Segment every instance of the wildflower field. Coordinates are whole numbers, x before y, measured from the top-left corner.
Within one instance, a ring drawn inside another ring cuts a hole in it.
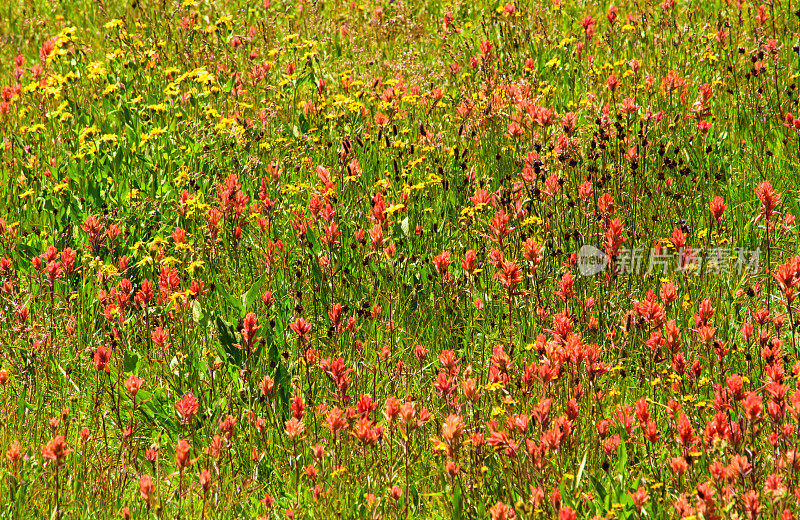
[[[798,195],[800,187],[800,1],[620,0],[617,4],[570,0],[493,1],[481,0],[130,0],[6,0],[0,13],[0,518],[590,519],[743,519],[800,517],[800,409]]]

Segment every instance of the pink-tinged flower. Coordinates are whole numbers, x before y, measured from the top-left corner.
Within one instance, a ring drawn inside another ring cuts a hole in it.
[[[124,385],[126,389],[131,395],[131,396],[135,396],[138,391],[141,387],[143,383],[143,379],[137,376],[132,374],[125,383]]]
[[[513,520],[517,518],[516,513],[512,507],[503,503],[502,501],[498,501],[494,506],[490,508],[490,514],[491,520]]]
[[[285,422],[285,432],[293,442],[304,432],[305,428],[304,424],[296,417],[293,417],[286,421]]]
[[[628,238],[623,237],[623,224],[619,219],[615,219],[610,222],[606,232],[604,242],[603,241],[604,248],[609,257],[613,257],[617,255],[621,246]]]
[[[161,327],[156,327],[153,331],[151,335],[152,340],[156,345],[160,347],[164,347],[168,343],[169,337],[169,330]]]
[[[578,514],[570,507],[564,507],[559,510],[558,520],[576,520]]]
[[[274,379],[267,375],[265,375],[262,379],[259,385],[261,392],[264,397],[269,397],[274,387]]]
[[[20,460],[21,456],[21,445],[19,441],[14,441],[6,452],[6,456],[13,466],[16,462]]]
[[[212,480],[210,471],[207,469],[202,469],[199,475],[199,481],[202,488],[204,492],[208,492],[212,485]]]
[[[477,255],[474,250],[468,250],[465,254],[465,258],[462,262],[462,267],[464,271],[471,275],[473,274],[476,268]]]
[[[757,421],[760,417],[763,410],[763,403],[761,398],[758,394],[751,392],[746,395],[742,404],[746,415],[749,421]]]
[[[759,517],[762,507],[758,492],[754,490],[750,490],[741,497],[744,504],[744,509],[748,519],[752,520]]]
[[[612,74],[608,77],[607,82],[607,87],[613,92],[619,87],[620,83],[619,79],[613,74]]]
[[[634,503],[636,510],[641,513],[642,509],[649,499],[649,496],[647,492],[641,485],[635,492],[629,493]]]
[[[183,424],[189,423],[199,409],[199,402],[192,392],[188,392],[176,403],[175,408],[179,416],[179,421]]]
[[[767,7],[763,4],[759,6],[758,11],[755,17],[756,21],[761,25],[767,22],[770,18]]]
[[[764,207],[764,212],[767,219],[770,217],[775,207],[780,203],[781,197],[780,193],[775,192],[770,182],[765,180],[756,187],[755,192],[758,198]]]
[[[440,276],[445,277],[451,262],[451,253],[448,251],[444,251],[437,255],[433,260],[435,268],[437,272]]]
[[[154,448],[149,448],[146,452],[145,454],[148,461],[152,464],[154,464],[158,459],[158,450]]]
[[[106,348],[104,345],[99,345],[94,354],[94,364],[95,368],[99,371],[104,371],[109,374],[110,370],[108,363],[110,359],[111,353],[111,349]]]
[[[400,400],[393,396],[390,396],[387,400],[385,404],[385,408],[384,415],[390,424],[396,420],[399,415],[401,407],[401,403]]]
[[[448,447],[448,454],[453,458],[461,442],[461,438],[464,430],[464,424],[462,418],[458,415],[454,414],[450,414],[447,418],[442,426],[442,436]]]
[[[144,500],[149,508],[151,504],[151,497],[155,487],[151,475],[146,474],[141,477],[139,482],[140,492],[141,495]]]
[[[297,335],[298,341],[301,345],[305,345],[311,341],[310,332],[312,328],[311,325],[302,318],[298,318],[289,324],[290,329]]]
[[[676,475],[681,476],[688,470],[688,464],[686,460],[682,457],[673,457],[670,461],[670,468]]]
[[[608,10],[606,15],[607,19],[610,24],[613,24],[616,19],[618,15],[618,11],[617,7],[612,5]]]
[[[532,264],[532,268],[535,270],[539,263],[541,259],[541,245],[532,238],[528,238],[523,244],[523,254],[524,258]]]
[[[727,209],[728,205],[724,204],[723,198],[720,196],[718,196],[713,198],[710,205],[710,210],[713,216],[718,223],[721,223],[724,211]]]
[[[373,426],[373,422],[366,416],[361,416],[355,423],[353,434],[359,441],[368,446],[375,446],[382,435],[382,429]]]
[[[507,237],[514,231],[514,228],[509,226],[509,215],[502,210],[497,210],[490,223],[490,229],[496,241],[499,243],[501,248],[504,240]]]
[[[189,453],[191,449],[191,445],[184,438],[178,441],[176,448],[176,463],[178,467],[179,471],[183,471],[190,463],[189,458]]]
[[[42,447],[42,454],[46,459],[54,461],[60,464],[66,456],[73,451],[68,446],[63,435],[57,435],[46,444],[46,445]]]

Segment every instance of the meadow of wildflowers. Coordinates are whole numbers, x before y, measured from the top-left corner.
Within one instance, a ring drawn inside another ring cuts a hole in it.
[[[0,518],[253,518],[642,519],[800,518],[800,407],[798,197],[800,182],[800,2],[719,0],[521,1],[455,0],[107,0],[6,0],[0,11]]]

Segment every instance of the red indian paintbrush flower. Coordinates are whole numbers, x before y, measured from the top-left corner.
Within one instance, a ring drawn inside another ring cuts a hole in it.
[[[59,465],[67,455],[73,451],[68,446],[63,435],[57,435],[46,444],[46,445],[42,447],[42,455],[49,460],[56,461]]]
[[[301,345],[305,345],[311,341],[310,332],[312,328],[311,325],[302,318],[299,317],[294,321],[289,324],[290,329],[297,335],[298,341]]]
[[[202,469],[199,475],[199,481],[202,488],[204,492],[208,492],[212,485],[212,480],[210,471],[207,469]]]
[[[641,512],[644,506],[647,502],[649,500],[649,496],[647,492],[641,485],[635,492],[629,494],[634,503],[634,505],[637,511]]]
[[[264,397],[269,397],[274,387],[274,379],[267,375],[265,375],[262,379],[259,385],[261,392]]]
[[[476,268],[477,256],[476,252],[473,250],[468,250],[465,254],[465,258],[462,262],[462,267],[465,272],[471,275],[473,274]]]
[[[523,245],[524,249],[523,254],[524,258],[532,264],[531,267],[535,270],[539,263],[541,259],[541,246],[532,238],[528,238]]]
[[[497,210],[492,219],[490,224],[490,228],[494,236],[494,238],[502,249],[504,239],[510,235],[514,231],[514,227],[509,227],[509,216],[502,210]]]
[[[446,278],[447,271],[451,262],[451,253],[448,251],[444,251],[437,255],[433,260],[435,268],[438,274],[444,278]]]
[[[490,514],[491,520],[515,520],[517,517],[516,513],[512,507],[503,503],[502,501],[498,501],[490,510]]]
[[[165,347],[169,339],[169,330],[161,327],[156,327],[151,334],[151,338],[154,344],[160,347]]]
[[[609,224],[605,237],[603,245],[608,256],[612,258],[618,255],[620,247],[627,239],[622,236],[623,230],[623,225],[620,219],[614,219]]]
[[[108,363],[110,359],[111,353],[111,349],[107,348],[103,345],[100,345],[95,352],[94,357],[94,364],[95,368],[99,371],[104,371],[107,373],[111,372]]]
[[[194,415],[198,412],[199,406],[198,400],[192,392],[188,392],[176,403],[175,408],[179,416],[179,421],[183,424],[190,422]]]
[[[189,458],[189,453],[191,449],[191,445],[184,438],[178,441],[176,448],[176,463],[178,467],[179,471],[183,471],[190,463]]]
[[[756,187],[755,191],[756,195],[764,207],[764,215],[768,221],[775,207],[780,203],[781,197],[780,193],[775,192],[770,182],[765,180]]]
[[[293,417],[285,422],[285,432],[293,442],[302,434],[305,429],[304,425],[297,417]]]
[[[458,415],[450,413],[442,426],[442,436],[447,444],[448,446],[448,452],[451,457],[454,457],[460,442],[464,429],[464,424],[462,418]]]
[[[334,437],[347,426],[347,421],[344,412],[338,407],[334,406],[328,413],[324,426],[330,430],[333,433]]]
[[[139,481],[140,493],[142,497],[146,503],[149,509],[151,505],[151,496],[154,490],[154,485],[151,475],[146,474],[141,477]]]
[[[503,262],[502,267],[502,271],[498,273],[503,289],[512,294],[522,279],[522,274],[516,261],[509,261],[507,262]]]
[[[236,347],[246,351],[248,360],[253,353],[256,345],[260,338],[257,334],[260,327],[258,326],[256,313],[248,313],[244,320],[241,333],[242,338],[241,343],[233,344]]]
[[[15,465],[17,461],[19,461],[21,457],[21,445],[19,441],[15,440],[7,451],[6,454],[7,459],[11,462],[12,465]]]
[[[135,396],[138,391],[141,387],[143,383],[143,379],[133,374],[132,374],[125,383],[124,385],[126,389],[131,395],[132,397]]]
[[[716,196],[711,202],[710,207],[710,211],[712,215],[717,222],[718,225],[721,225],[721,221],[723,217],[724,212],[728,207],[728,205],[724,204],[722,196]]]

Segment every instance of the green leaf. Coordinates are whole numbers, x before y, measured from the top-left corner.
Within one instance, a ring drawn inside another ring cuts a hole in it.
[[[318,249],[318,242],[316,233],[311,229],[307,229],[305,233],[305,236],[308,241],[311,245],[312,246],[312,250],[317,251]]]
[[[225,93],[230,93],[232,90],[234,83],[234,76],[232,75],[228,81],[223,86],[221,90]]]
[[[358,491],[354,495],[355,499],[352,505],[351,512],[351,518],[363,518],[365,491],[364,487],[359,487]]]
[[[412,503],[414,510],[418,510],[420,506],[420,496],[416,486],[412,483],[409,488],[409,492],[411,496]]]
[[[216,316],[216,325],[219,338],[219,342],[222,348],[220,356],[228,359],[233,364],[237,366],[242,366],[243,362],[243,351],[234,345],[240,343],[241,337],[236,331],[233,325],[224,320],[220,316]]]
[[[588,450],[584,455],[581,462],[574,483],[574,490],[576,491],[579,489],[581,480],[584,472],[588,454]]]
[[[624,476],[626,473],[628,456],[626,444],[623,440],[619,446],[618,455],[617,470],[618,474]]]
[[[113,165],[113,169],[115,172],[119,172],[122,161],[124,154],[121,148],[114,156]]]
[[[164,388],[157,388],[152,392],[142,388],[137,394],[137,400],[140,404],[138,410],[149,420],[155,425],[165,429],[168,433],[173,434],[177,432],[177,423],[172,415],[173,407],[167,400]]]
[[[283,362],[279,361],[276,368],[274,378],[277,388],[277,392],[281,407],[282,413],[285,419],[289,416],[290,404],[290,399],[291,381],[288,370],[286,368]]]
[[[224,298],[227,303],[239,311],[240,317],[244,317],[244,308],[241,299],[235,298],[226,291],[224,287],[221,284],[217,286],[217,289]]]
[[[607,492],[604,486],[599,481],[596,477],[590,475],[589,477],[596,494],[601,502],[604,501],[607,495]]]
[[[203,310],[202,306],[198,300],[194,300],[192,303],[192,315],[194,323],[199,323],[206,318],[205,314]]]
[[[280,353],[278,350],[276,343],[272,342],[272,343],[268,351],[267,362],[271,365],[277,366],[281,362],[280,357]]]
[[[299,127],[300,131],[304,134],[307,134],[310,128],[310,124],[307,118],[301,113],[299,116]]]
[[[460,486],[456,485],[453,491],[453,495],[451,499],[452,507],[452,520],[463,520],[463,500],[461,492]]]
[[[249,309],[261,294],[263,285],[266,279],[266,274],[264,274],[252,285],[248,291],[243,294],[241,298],[244,309],[244,313]]]
[[[141,357],[139,353],[133,350],[129,350],[125,352],[123,360],[123,366],[124,372],[128,373],[139,374],[139,365]]]
[[[27,404],[25,398],[26,389],[27,388],[23,387],[18,396],[17,401],[17,410],[18,418],[21,422],[23,420],[27,411]]]
[[[318,260],[315,257],[311,262],[312,273],[314,278],[315,284],[321,284],[322,280],[322,275]]]
[[[298,90],[302,87],[307,85],[313,87],[316,83],[316,77],[312,68],[308,73],[298,78],[295,84],[295,89]]]

